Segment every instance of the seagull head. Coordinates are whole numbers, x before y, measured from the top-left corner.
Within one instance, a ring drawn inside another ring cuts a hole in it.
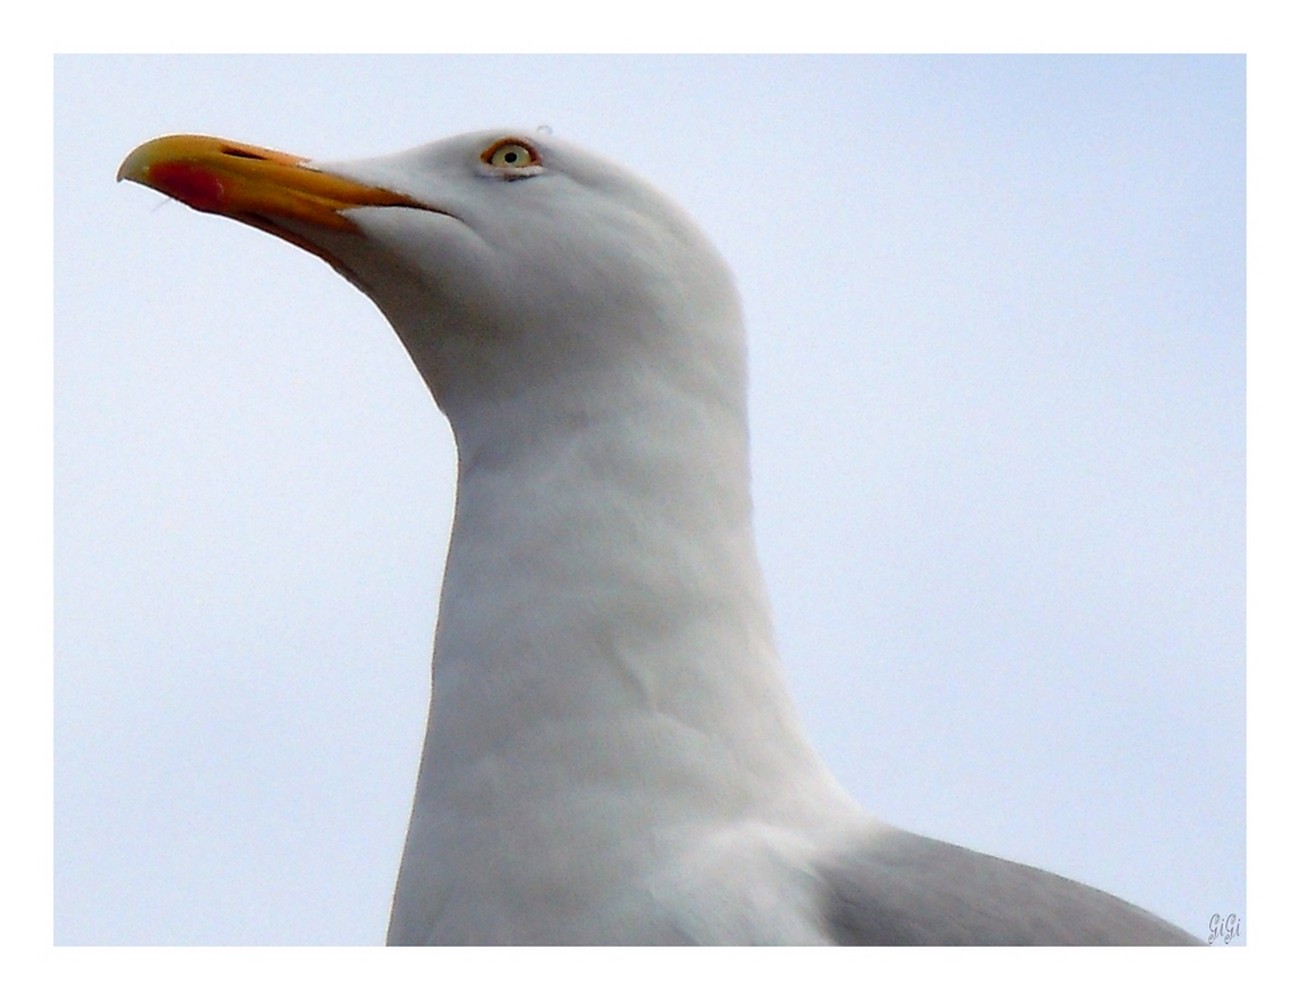
[[[743,328],[730,274],[719,254],[680,209],[630,170],[551,136],[509,129],[464,134],[384,157],[350,161],[318,161],[234,141],[190,134],[147,141],[127,156],[117,177],[150,186],[199,210],[227,216],[269,232],[323,258],[371,298],[391,322],[454,428],[477,412],[523,400],[593,400],[595,384],[617,393],[630,384],[662,383],[676,393],[728,400],[743,410]]]

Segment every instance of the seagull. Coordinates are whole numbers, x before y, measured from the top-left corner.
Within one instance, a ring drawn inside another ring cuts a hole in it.
[[[461,135],[387,157],[328,163],[224,139],[182,134],[150,140],[129,153],[118,174],[201,210],[238,219],[321,257],[371,299],[390,322],[452,428],[458,452],[456,503],[436,627],[429,722],[388,929],[389,944],[830,944],[849,945],[1194,944],[1186,932],[1118,898],[1055,874],[901,830],[868,815],[845,793],[811,747],[784,682],[752,530],[744,322],[728,265],[684,212],[630,171],[549,134],[497,129]]]

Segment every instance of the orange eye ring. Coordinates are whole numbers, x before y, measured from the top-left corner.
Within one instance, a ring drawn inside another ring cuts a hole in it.
[[[521,140],[514,138],[508,138],[497,141],[484,150],[481,156],[482,161],[489,166],[503,170],[520,170],[541,165],[541,158],[534,148]]]

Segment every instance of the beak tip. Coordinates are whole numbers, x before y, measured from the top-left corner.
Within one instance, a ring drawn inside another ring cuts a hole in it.
[[[150,163],[151,148],[156,140],[142,144],[131,151],[122,162],[116,174],[116,181],[130,180],[139,183],[147,183],[147,176]]]

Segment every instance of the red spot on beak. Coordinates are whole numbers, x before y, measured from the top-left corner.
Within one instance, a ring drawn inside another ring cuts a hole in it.
[[[149,168],[149,180],[159,188],[199,211],[219,212],[222,208],[224,189],[221,178],[205,167],[183,162],[159,163]]]

